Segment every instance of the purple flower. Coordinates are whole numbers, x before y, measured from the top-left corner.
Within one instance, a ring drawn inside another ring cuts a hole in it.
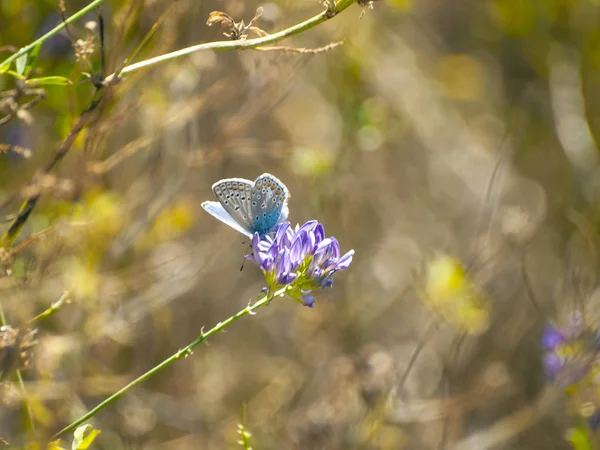
[[[561,329],[551,325],[546,326],[542,335],[541,343],[545,351],[543,358],[543,363],[546,375],[552,381],[565,388],[574,385],[590,374],[594,367],[599,367],[600,359],[600,346],[598,330],[585,324],[578,315],[573,315]]]
[[[289,286],[288,295],[307,306],[312,307],[315,301],[314,297],[310,295],[313,290],[329,287],[333,284],[333,275],[337,272],[347,269],[352,261],[354,249],[341,256],[339,242],[334,238],[325,238],[324,227],[315,220],[313,220],[292,229],[289,222],[280,223],[273,232],[262,237],[256,232],[252,240],[252,246],[253,254],[247,257],[258,264],[265,275],[269,288],[274,290],[284,286]]]
[[[549,350],[553,350],[559,345],[565,342],[566,338],[561,332],[550,325],[546,325],[546,326],[542,335],[542,345],[544,349]]]

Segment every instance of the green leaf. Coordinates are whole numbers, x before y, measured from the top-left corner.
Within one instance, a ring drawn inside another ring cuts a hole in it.
[[[19,74],[16,72],[11,70],[7,70],[6,73],[14,77],[22,80],[26,78],[23,75]]]
[[[24,74],[26,76],[28,76],[31,72],[34,67],[36,62],[37,62],[37,58],[43,42],[40,42],[33,48],[29,54],[29,59],[28,57],[27,62]]]
[[[89,424],[85,424],[77,428],[74,433],[74,439],[72,445],[72,450],[86,450],[93,443],[100,431],[95,429]]]
[[[19,75],[23,76],[24,75],[27,64],[28,59],[28,55],[27,52],[16,59],[15,63],[16,67],[16,71]]]
[[[574,450],[593,450],[587,433],[583,430],[579,428],[570,428],[566,433],[565,437],[571,444]]]
[[[56,440],[49,443],[46,450],[66,450],[63,446],[62,448],[62,444],[60,440]]]
[[[67,78],[59,76],[49,76],[45,77],[30,79],[25,82],[28,85],[32,86],[53,85],[68,85],[72,84],[71,80]]]

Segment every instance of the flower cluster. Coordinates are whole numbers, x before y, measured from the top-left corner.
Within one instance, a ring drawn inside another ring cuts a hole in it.
[[[348,268],[353,259],[354,249],[341,256],[339,242],[334,237],[326,238],[323,226],[315,220],[293,228],[288,221],[280,223],[273,232],[262,237],[256,232],[253,238],[252,245],[253,254],[247,257],[258,264],[264,273],[270,291],[286,286],[290,287],[286,294],[305,305],[312,307],[315,301],[311,293],[320,288],[330,287],[333,282],[333,275],[337,272]]]
[[[561,327],[547,325],[542,336],[542,346],[544,350],[543,363],[547,378],[563,389],[567,395],[571,410],[577,415],[585,419],[590,428],[595,429],[600,425],[600,329],[585,322],[581,314],[573,314],[565,325]]]
[[[544,360],[545,372],[549,379],[556,382],[563,387],[567,387],[579,381],[587,375],[593,367],[600,363],[600,331],[585,324],[580,314],[573,314],[565,325],[560,328],[547,324],[542,336],[542,345],[545,351]]]

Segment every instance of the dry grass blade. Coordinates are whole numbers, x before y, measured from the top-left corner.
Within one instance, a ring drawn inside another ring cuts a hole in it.
[[[486,450],[496,448],[502,444],[506,444],[517,437],[522,432],[530,428],[552,413],[558,398],[561,394],[558,390],[553,387],[547,387],[533,403],[503,418],[498,420],[488,427],[475,432],[461,440],[451,447],[452,450]]]

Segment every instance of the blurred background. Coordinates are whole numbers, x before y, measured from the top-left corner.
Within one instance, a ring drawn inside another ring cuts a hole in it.
[[[570,449],[563,435],[573,422],[566,403],[545,380],[539,338],[546,321],[562,322],[579,304],[593,318],[595,306],[599,185],[596,134],[600,121],[600,4],[595,0],[389,0],[353,5],[334,19],[276,45],[315,49],[344,40],[343,45],[314,55],[280,51],[202,51],[128,75],[110,91],[88,127],[79,134],[66,155],[49,173],[42,172],[94,96],[93,80],[117,71],[159,19],[163,20],[134,61],[200,43],[226,39],[227,27],[205,25],[210,11],[222,11],[247,24],[261,5],[264,13],[253,25],[270,34],[319,14],[324,7],[313,0],[259,2],[242,0],[108,1],[102,6],[106,62],[101,68],[98,16],[95,11],[43,44],[31,76],[67,76],[74,84],[16,91],[15,79],[0,75],[0,211],[4,233],[26,197],[41,196],[15,242],[17,251],[0,254],[2,308],[11,327],[32,328],[31,320],[68,292],[70,302],[49,318],[37,321],[37,340],[29,369],[23,372],[39,436],[49,436],[117,390],[259,296],[264,280],[256,265],[239,270],[246,249],[242,236],[205,213],[199,203],[214,199],[210,185],[222,178],[274,174],[289,187],[291,223],[318,219],[345,251],[356,249],[354,261],[329,290],[319,292],[313,310],[284,297],[240,321],[99,413],[90,423],[103,431],[92,448],[222,449],[236,447],[242,404],[246,404],[245,423],[256,449]],[[3,59],[61,22],[60,1],[0,1],[0,48]],[[6,382],[1,399],[0,437],[12,443],[24,442],[19,385]],[[455,280],[473,286],[472,301],[441,306],[440,292],[451,291]],[[485,311],[486,325],[476,332],[452,319],[471,307]],[[67,18],[88,3],[64,1]],[[454,269],[437,269],[442,253]],[[596,393],[580,400],[596,409]]]

